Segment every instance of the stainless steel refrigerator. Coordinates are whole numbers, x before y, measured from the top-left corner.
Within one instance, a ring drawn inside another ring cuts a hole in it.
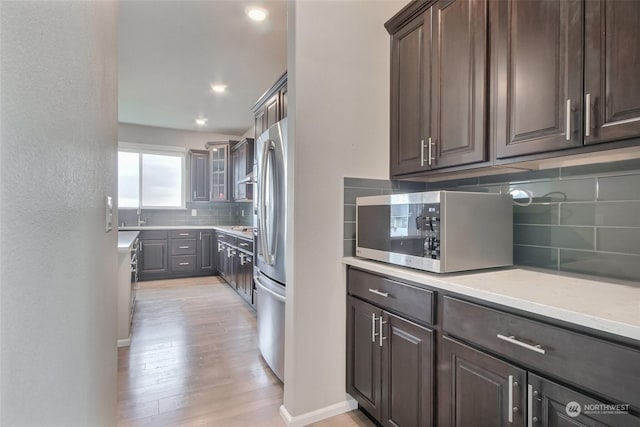
[[[259,137],[255,145],[257,177],[256,196],[253,201],[257,219],[255,253],[256,251],[254,277],[257,294],[257,319],[259,348],[264,359],[279,379],[284,382],[284,333],[286,290],[285,286],[286,282],[285,262],[287,175],[286,167],[287,153],[287,119],[285,118],[272,126]]]

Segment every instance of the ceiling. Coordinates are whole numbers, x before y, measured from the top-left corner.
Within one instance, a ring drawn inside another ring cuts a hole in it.
[[[243,0],[174,1],[120,1],[119,32],[119,98],[118,113],[120,122],[179,129],[198,130],[233,135],[243,135],[253,124],[252,106],[286,69],[286,0],[270,0],[254,2]],[[245,13],[246,7],[255,5],[262,7],[270,13],[266,20],[261,22],[251,21]],[[228,85],[224,94],[214,93],[210,87],[214,84]],[[207,127],[198,127],[194,120],[200,117],[208,118]]]

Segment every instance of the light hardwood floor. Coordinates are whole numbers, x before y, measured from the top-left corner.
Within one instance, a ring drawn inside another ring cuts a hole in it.
[[[131,346],[118,349],[118,421],[120,426],[203,426],[242,427],[247,426],[282,427],[286,425],[279,416],[279,408],[282,403],[283,386],[260,357],[257,345],[255,312],[227,285],[216,277],[197,278],[141,282],[134,315]],[[314,424],[319,427],[375,426],[360,411],[354,411]]]

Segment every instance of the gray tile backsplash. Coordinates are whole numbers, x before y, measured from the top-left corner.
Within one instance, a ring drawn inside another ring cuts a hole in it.
[[[471,191],[504,192],[523,190],[514,198],[522,204],[528,201],[528,193],[532,194],[532,203],[527,206],[514,206],[514,264],[630,280],[640,281],[640,160],[629,160],[618,162],[470,178],[432,183],[411,183],[392,181],[345,178],[344,185],[344,256],[352,256],[355,251],[355,197],[365,195],[445,189]]]
[[[231,202],[229,203],[187,204],[187,209],[178,209],[174,210],[162,209],[142,209],[141,214],[141,219],[145,221],[145,225],[158,226],[166,225],[169,226],[210,225],[214,226],[229,225],[238,225],[251,226],[253,223],[253,206],[251,202]],[[119,209],[118,214],[118,220],[119,224],[125,223],[125,225],[137,225],[137,215],[135,209]],[[196,209],[196,216],[192,216],[192,209]]]

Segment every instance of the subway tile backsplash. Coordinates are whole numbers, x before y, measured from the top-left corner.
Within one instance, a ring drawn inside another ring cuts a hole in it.
[[[253,206],[251,202],[231,202],[229,203],[213,203],[205,205],[199,204],[187,204],[187,209],[178,209],[174,210],[164,209],[142,209],[141,214],[141,219],[146,223],[143,225],[158,226],[173,226],[210,225],[214,226],[231,225],[251,226],[253,223]],[[135,209],[118,209],[118,223],[133,226],[137,225],[137,214]],[[192,216],[192,209],[196,209],[196,216]]]
[[[363,195],[448,189],[453,190],[496,192],[524,191],[514,194],[516,201],[526,205],[528,193],[532,195],[532,203],[527,206],[514,206],[514,264],[637,281],[640,281],[640,160],[628,160],[618,162],[506,174],[431,183],[417,183],[349,178],[344,179],[344,256],[352,256],[355,252],[355,197]]]

